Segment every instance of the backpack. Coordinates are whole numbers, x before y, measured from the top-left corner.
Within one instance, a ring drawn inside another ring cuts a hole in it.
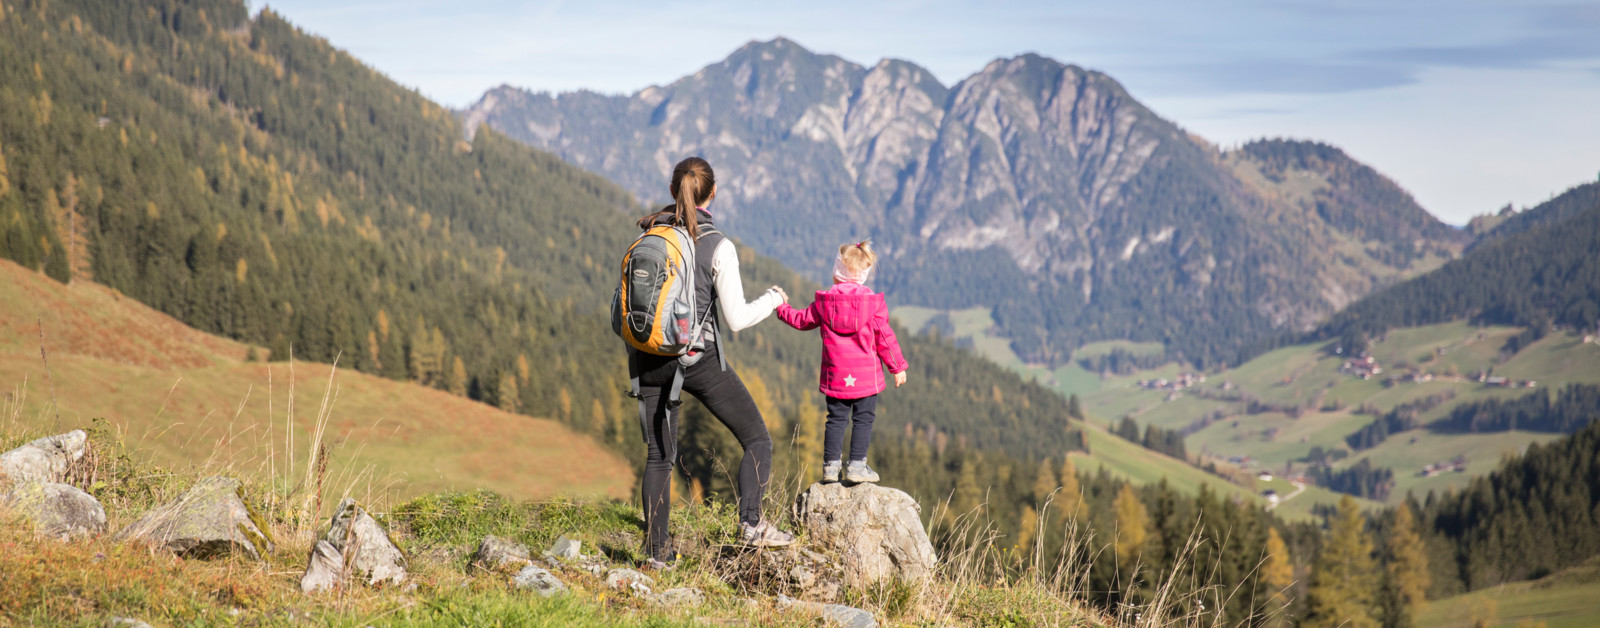
[[[698,311],[695,282],[698,241],[683,227],[659,224],[646,228],[623,255],[620,281],[612,299],[611,320],[613,331],[625,341],[629,349],[659,356],[678,357],[666,404],[668,434],[681,397],[685,368],[699,362],[708,335],[713,334],[718,322],[714,319],[715,301],[707,303],[704,311]],[[641,429],[648,444],[649,421],[638,377],[631,377],[629,396],[638,400]],[[706,226],[700,229],[700,239],[719,233],[714,227]],[[669,459],[675,457],[675,442],[668,446]]]
[[[704,312],[696,312],[696,269],[697,241],[682,227],[658,225],[646,229],[627,250],[621,265],[621,279],[614,295],[612,310],[612,328],[632,349],[659,356],[677,356],[684,367],[692,364],[703,345],[714,304],[708,304]],[[701,238],[718,232],[712,227],[701,231]]]

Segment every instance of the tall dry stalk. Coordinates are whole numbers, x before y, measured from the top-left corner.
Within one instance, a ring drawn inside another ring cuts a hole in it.
[[[56,398],[55,390],[53,384],[53,376],[49,365],[44,330],[42,324],[42,315],[36,318],[39,335],[41,359],[43,363],[51,396],[51,403],[54,411],[55,427],[55,432],[60,432],[61,426],[60,427],[59,405]]]

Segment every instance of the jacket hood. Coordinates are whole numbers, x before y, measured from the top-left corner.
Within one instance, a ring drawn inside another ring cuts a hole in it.
[[[885,306],[884,296],[873,292],[868,287],[853,283],[840,283],[830,289],[816,293],[820,323],[836,333],[844,335],[854,334],[866,326],[876,312]]]

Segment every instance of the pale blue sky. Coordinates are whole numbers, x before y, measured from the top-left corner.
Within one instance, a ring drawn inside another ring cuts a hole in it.
[[[321,34],[392,77],[449,106],[463,106],[501,82],[542,91],[594,90],[620,94],[671,81],[721,59],[747,41],[785,36],[814,51],[836,54],[867,66],[886,56],[914,61],[951,86],[993,59],[1033,52],[1109,73],[1156,112],[1225,147],[1266,135],[1329,141],[1394,178],[1431,211],[1452,224],[1510,203],[1527,207],[1600,174],[1600,2],[1551,2],[1267,0],[1216,3],[1177,0],[1026,2],[971,2],[951,0],[756,2],[510,2],[490,0],[410,0],[374,1],[280,0],[269,6],[309,31]]]

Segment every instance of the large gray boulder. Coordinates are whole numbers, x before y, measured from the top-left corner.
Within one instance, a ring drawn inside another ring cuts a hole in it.
[[[0,455],[0,486],[13,483],[18,484],[31,481],[44,482],[62,482],[71,464],[81,459],[87,450],[87,434],[82,430],[75,430],[67,433],[38,439]]]
[[[920,507],[912,497],[901,491],[872,484],[862,484],[848,487],[840,483],[820,484],[813,485],[799,496],[796,505],[797,518],[806,531],[808,542],[813,549],[838,556],[847,586],[860,586],[886,579],[897,578],[910,583],[923,583],[933,576],[937,561],[933,547],[918,515]]]
[[[243,501],[243,485],[236,479],[214,476],[202,480],[172,501],[153,509],[118,533],[118,539],[149,544],[184,556],[206,558],[233,553],[241,554],[256,560],[264,560],[276,547],[262,519]]]
[[[0,500],[14,512],[33,522],[36,532],[43,536],[67,540],[79,537],[97,536],[105,532],[107,524],[105,511],[97,499],[82,490],[69,485],[51,482],[30,481],[17,485]]]
[[[353,574],[366,577],[368,585],[374,585],[385,582],[397,585],[402,583],[408,576],[405,557],[380,524],[351,498],[345,498],[340,503],[333,518],[331,528],[323,538],[341,553]]]

